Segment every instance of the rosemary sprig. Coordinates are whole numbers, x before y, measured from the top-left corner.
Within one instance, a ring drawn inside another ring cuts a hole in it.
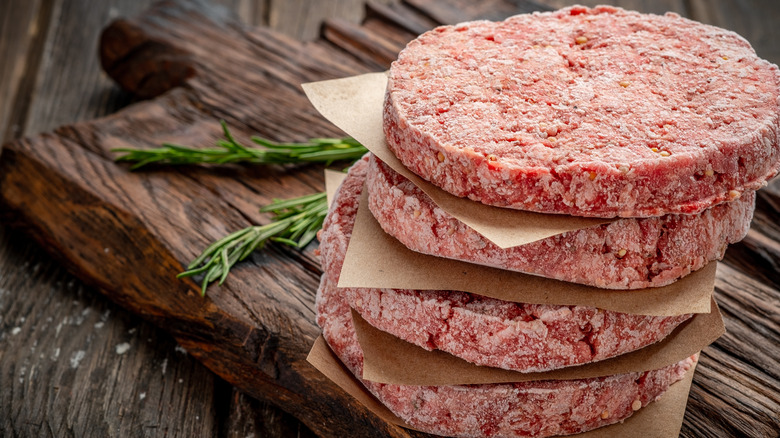
[[[203,253],[190,263],[186,271],[179,274],[178,278],[195,276],[203,273],[201,294],[205,295],[208,286],[211,282],[219,280],[220,285],[224,282],[230,270],[236,263],[245,259],[254,251],[263,247],[268,240],[276,241],[298,248],[302,248],[312,241],[321,227],[328,210],[326,196],[324,192],[286,200],[276,200],[271,204],[261,209],[262,212],[274,212],[274,220],[269,224],[258,226],[251,226],[235,232],[211,244]]]
[[[274,213],[273,221],[268,224],[248,227],[232,233],[213,243],[188,265],[187,270],[179,274],[178,278],[202,275],[201,294],[205,295],[208,285],[217,279],[222,285],[233,266],[246,258],[254,251],[261,248],[270,240],[298,248],[303,248],[315,238],[327,213],[327,195],[323,192],[286,200],[276,200],[259,211]],[[232,135],[225,122],[220,121],[225,138],[217,141],[217,148],[197,149],[165,142],[161,148],[147,150],[127,148],[114,149],[113,152],[124,153],[115,160],[134,163],[130,169],[135,170],[151,164],[219,164],[238,163],[261,164],[281,164],[311,162],[324,162],[328,164],[340,160],[356,161],[368,151],[353,138],[315,138],[305,143],[279,143],[258,137],[250,139],[262,148],[250,148],[239,143]]]
[[[338,160],[356,160],[368,151],[358,142],[351,138],[315,138],[303,143],[279,143],[257,137],[251,137],[252,142],[262,147],[247,147],[238,142],[233,136],[224,120],[221,124],[225,138],[217,141],[216,148],[208,148],[198,149],[165,142],[161,148],[149,149],[118,148],[111,151],[124,154],[117,157],[115,161],[136,163],[130,169],[135,170],[151,164],[215,164],[219,165],[233,163],[266,164],[279,164],[313,162],[323,162],[328,164]]]

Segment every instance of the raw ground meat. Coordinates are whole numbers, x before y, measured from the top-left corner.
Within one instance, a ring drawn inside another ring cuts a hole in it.
[[[427,254],[605,288],[618,289],[635,289],[667,285],[714,260],[722,258],[728,244],[742,240],[749,228],[755,204],[755,191],[746,192],[739,199],[721,204],[695,215],[669,215],[642,219],[626,218],[604,225],[566,233],[522,246],[502,249],[441,209],[418,187],[372,155],[367,176],[367,187],[371,212],[383,229],[410,249]]]
[[[733,32],[684,19],[675,14],[647,15],[610,7],[585,8],[577,6],[554,12],[514,16],[499,23],[480,21],[440,27],[420,36],[405,48],[391,67],[384,109],[384,127],[389,147],[411,171],[453,194],[492,205],[540,212],[602,217],[645,217],[676,213],[694,214],[763,186],[780,168],[780,74],[778,67],[758,58],[748,42]]]
[[[663,317],[624,314],[582,306],[561,306],[522,304],[481,297],[462,292],[353,288],[340,288],[339,292],[345,294],[349,303],[368,323],[381,330],[429,350],[438,349],[478,365],[495,367],[525,372],[545,371],[602,360],[636,350],[650,344],[660,341],[691,316]]]
[[[343,293],[334,287],[327,275],[323,275],[316,301],[317,321],[322,328],[324,337],[334,352],[347,367],[380,402],[414,428],[433,434],[458,437],[510,437],[531,436],[542,437],[578,433],[621,421],[634,413],[638,409],[659,398],[671,384],[681,379],[697,360],[696,355],[662,369],[647,372],[626,374],[590,379],[473,385],[421,386],[383,384],[362,380],[363,354],[358,342],[347,301]]]
[[[367,322],[380,329],[429,350],[440,349],[473,363],[525,372],[550,370],[604,359],[631,351],[661,340],[692,315],[665,317],[632,315],[582,306],[560,306],[513,303],[462,292],[359,288],[338,288],[339,293]],[[351,234],[368,165],[365,157],[353,167],[337,192],[320,237],[320,249],[324,274],[333,284],[337,284]]]

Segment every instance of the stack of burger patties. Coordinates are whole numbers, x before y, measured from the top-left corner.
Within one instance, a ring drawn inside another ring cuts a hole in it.
[[[329,347],[376,398],[413,428],[444,436],[544,436],[574,434],[622,421],[657,398],[696,364],[696,355],[656,369],[589,378],[457,385],[412,385],[379,383],[363,379],[364,355],[353,324],[353,314],[376,329],[428,350],[440,350],[475,365],[527,373],[564,369],[620,357],[660,342],[686,323],[693,315],[641,315],[581,305],[528,304],[459,291],[353,287],[337,287],[359,209],[368,209],[383,230],[413,252],[542,277],[567,284],[604,289],[623,295],[665,287],[703,270],[722,257],[728,244],[744,238],[752,216],[755,194],[780,168],[780,77],[777,67],[758,58],[745,40],[731,32],[674,16],[645,15],[608,7],[575,7],[549,13],[516,16],[501,22],[480,21],[436,28],[408,44],[390,70],[384,102],[383,126],[388,148],[409,171],[452,195],[494,207],[559,217],[595,217],[600,223],[509,248],[500,247],[440,207],[420,187],[371,153],[353,166],[336,194],[320,238],[324,274],[317,298],[317,318]]]

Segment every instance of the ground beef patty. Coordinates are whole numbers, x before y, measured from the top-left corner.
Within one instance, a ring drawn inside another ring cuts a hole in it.
[[[755,192],[751,191],[736,200],[718,205],[696,215],[669,215],[642,219],[624,218],[606,225],[570,232],[518,247],[502,249],[441,209],[418,187],[372,155],[367,180],[370,209],[382,228],[409,248],[422,253],[600,287],[616,289],[633,289],[667,285],[714,260],[722,258],[727,245],[741,240],[748,231],[755,204]]]
[[[684,19],[672,13],[664,16],[646,15],[609,7],[573,7],[550,13],[519,15],[498,23],[480,21],[436,28],[411,42],[391,66],[384,110],[384,127],[389,147],[410,170],[451,193],[492,205],[550,213],[603,217],[644,217],[675,213],[695,213],[760,187],[780,168],[780,74],[776,66],[758,58],[748,42],[732,32]]]
[[[429,350],[440,349],[473,363],[521,371],[543,371],[596,361],[632,351],[663,339],[691,315],[660,317],[626,314],[581,306],[557,306],[514,303],[461,292],[358,288],[340,288],[339,293],[367,322],[380,329]],[[337,284],[351,234],[368,165],[365,157],[353,167],[342,184],[332,205],[320,237],[320,248],[324,273],[333,284]]]
[[[317,322],[322,328],[324,337],[334,352],[347,367],[377,399],[410,425],[422,431],[439,435],[463,437],[507,437],[532,436],[542,437],[582,432],[623,420],[635,411],[660,397],[669,385],[681,379],[696,361],[695,356],[659,370],[589,379],[562,381],[542,381],[502,384],[435,386],[420,386],[383,384],[362,380],[363,353],[358,342],[347,301],[343,293],[335,287],[327,275],[323,276],[316,300]]]

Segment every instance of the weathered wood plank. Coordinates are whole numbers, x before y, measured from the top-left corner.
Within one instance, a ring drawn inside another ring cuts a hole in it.
[[[60,227],[61,233],[52,228],[38,229],[35,236],[61,236],[40,243],[61,255],[77,274],[102,290],[111,290],[111,298],[128,308],[146,316],[173,333],[179,342],[196,357],[210,357],[207,363],[211,368],[259,396],[272,394],[290,401],[288,408],[299,407],[299,416],[333,414],[323,407],[309,411],[302,398],[315,403],[313,385],[326,386],[310,367],[304,376],[286,376],[291,367],[299,368],[305,356],[304,345],[312,341],[316,333],[313,323],[301,324],[300,319],[312,320],[312,294],[318,280],[298,264],[262,253],[259,258],[272,258],[261,265],[250,263],[232,276],[232,286],[214,290],[207,299],[199,299],[195,283],[175,280],[175,273],[182,269],[180,259],[191,258],[194,254],[182,255],[183,246],[168,248],[154,237],[156,233],[171,233],[161,239],[170,243],[178,239],[171,234],[187,229],[224,234],[229,226],[246,226],[246,220],[213,193],[186,179],[169,178],[166,174],[128,174],[111,163],[66,141],[65,146],[52,142],[54,137],[44,137],[44,141],[27,143],[24,152],[11,146],[4,152],[2,185],[8,206],[15,210],[22,205],[33,206],[33,216],[57,218],[56,223],[49,221],[46,227]],[[195,202],[174,206],[192,209],[194,217],[182,224],[182,211],[165,209],[156,214],[178,223],[152,225],[141,209],[150,211],[148,202],[174,207],[172,198],[191,199]],[[27,197],[31,192],[57,201],[59,207],[49,208]],[[297,395],[275,383],[275,379],[302,386]],[[145,266],[141,275],[122,273],[127,266]],[[11,169],[38,183],[32,185],[11,176]],[[58,178],[45,169],[59,166],[62,170],[71,169]],[[304,298],[286,294],[285,289],[307,292]],[[183,244],[193,249],[205,245],[185,239]],[[274,278],[273,272],[285,272],[285,279]],[[134,187],[147,187],[147,191],[125,190]],[[268,287],[257,291],[257,282]],[[289,351],[296,345],[303,351]],[[275,333],[266,330],[275,324]],[[144,181],[131,182],[136,177]]]
[[[130,95],[121,92],[101,70],[95,54],[99,29],[83,27],[81,23],[109,22],[117,11],[109,1],[96,3],[56,0],[51,15],[51,26],[42,51],[42,60],[37,73],[34,87],[29,91],[30,107],[20,135],[29,135],[50,130],[57,126],[79,120],[92,118],[115,111],[130,102]],[[151,4],[151,0],[127,2],[123,9],[125,13],[136,14]],[[79,32],[72,31],[75,26],[82,28]]]
[[[731,246],[726,255],[725,261],[731,265],[737,267],[744,273],[768,285],[780,288],[780,229],[780,195],[764,190],[758,193],[757,200],[757,207],[749,233],[743,241]]]
[[[157,10],[174,25],[167,27],[143,23],[142,39],[127,45],[141,44],[150,35],[165,48],[126,62],[125,85],[135,92],[155,95],[170,86],[170,70],[153,69],[159,88],[142,75],[132,75],[133,63],[175,61],[192,67],[195,75],[179,90],[157,101],[142,104],[111,118],[60,129],[56,135],[17,143],[3,159],[3,186],[18,184],[20,194],[28,181],[50,177],[53,170],[61,178],[48,182],[55,188],[32,188],[76,207],[75,211],[47,211],[31,197],[14,197],[16,210],[50,217],[46,227],[37,226],[38,239],[60,253],[82,277],[134,311],[151,311],[148,317],[168,330],[209,366],[257,397],[285,399],[279,403],[326,435],[346,433],[340,422],[357,419],[348,431],[358,433],[376,429],[378,435],[407,436],[408,432],[385,428],[349,402],[345,414],[317,398],[304,397],[322,390],[320,376],[310,375],[300,357],[304,347],[289,348],[309,341],[317,328],[300,329],[299,321],[311,324],[312,288],[316,286],[317,260],[311,249],[302,253],[274,245],[256,256],[204,302],[189,295],[196,285],[177,283],[169,278],[207,242],[233,228],[269,220],[255,209],[265,199],[322,189],[319,169],[297,169],[293,179],[283,168],[256,170],[238,167],[223,171],[194,167],[179,173],[170,169],[131,176],[111,165],[107,148],[123,145],[150,146],[165,140],[206,145],[218,134],[215,117],[228,117],[241,137],[257,132],[278,139],[300,139],[314,135],[337,135],[337,131],[306,110],[291,117],[285,112],[302,105],[297,83],[384,67],[391,50],[407,37],[410,27],[434,24],[433,16],[458,21],[514,8],[497,4],[465,5],[461,12],[446,11],[450,5],[415,0],[413,7],[393,5],[387,8],[402,17],[419,17],[407,26],[385,11],[370,16],[363,28],[340,24],[339,46],[353,51],[335,50],[332,43],[314,42],[304,46],[264,30],[242,31],[232,27],[227,33],[177,31],[187,14],[178,17],[170,10]],[[757,215],[758,225],[742,245],[732,248],[719,278],[719,297],[724,301],[730,333],[705,353],[693,388],[683,436],[719,435],[771,436],[777,429],[778,394],[777,319],[777,211],[775,198],[763,196]],[[215,382],[213,400],[233,399],[228,408],[216,408],[208,428],[224,436],[246,431],[297,435],[299,426],[286,427],[289,418],[269,426],[249,413],[259,406]],[[116,223],[126,227],[101,238],[128,244],[121,261],[149,264],[149,254],[162,255],[150,285],[139,278],[124,278],[118,286],[99,264],[107,256],[87,251],[105,225]],[[237,36],[241,42],[225,54],[228,58],[249,53],[264,65],[245,80],[260,91],[248,94],[241,86],[220,83],[257,66],[244,60],[221,73],[222,65],[201,61],[214,46],[193,50],[180,42],[199,36],[220,45]],[[80,366],[109,367],[112,343],[106,342],[102,359],[83,358]],[[122,400],[115,405],[140,409],[134,420],[152,423],[154,411],[145,412],[142,404]],[[180,195],[192,196],[199,201],[175,209],[169,203]],[[215,360],[214,342],[227,340],[228,354]],[[87,218],[102,221],[86,229],[66,228]],[[141,290],[174,290],[179,287],[179,296],[161,297]],[[65,228],[80,245],[67,246],[68,239],[51,237]],[[189,223],[175,224],[163,217],[165,213],[188,217]],[[292,329],[289,334],[266,329],[267,321]],[[114,392],[138,396],[138,387],[126,386]],[[174,397],[188,396],[207,401],[210,396],[178,391]],[[120,368],[116,375],[133,376],[132,367]],[[193,229],[195,233],[178,242],[177,235]],[[368,45],[355,44],[364,34],[370,36]],[[110,99],[96,99],[100,106],[111,108]],[[64,82],[45,90],[48,94],[66,86]],[[76,185],[78,190],[66,193],[57,188]],[[14,366],[6,377],[13,378],[22,371]],[[131,349],[122,358],[141,350],[130,341]],[[75,110],[79,117],[88,116],[90,110]],[[368,68],[358,59],[375,59]],[[27,178],[8,174],[21,169]],[[100,209],[104,205],[121,206],[112,210]],[[278,312],[277,305],[296,310]],[[188,414],[171,409],[170,416]],[[254,291],[259,282],[268,290]],[[226,177],[242,181],[225,184]],[[97,419],[108,410],[89,415]],[[108,423],[120,428],[123,420]],[[377,48],[381,56],[366,53]],[[56,119],[48,111],[41,116]],[[57,414],[74,415],[62,409]],[[306,409],[323,411],[314,415]]]
[[[288,1],[271,2],[272,6],[269,11],[267,24],[270,29],[275,30],[283,29],[283,33],[303,41],[312,40],[319,36],[321,23],[326,20],[338,18],[353,23],[359,23],[364,18],[364,0],[324,0],[316,1],[298,0]],[[398,0],[373,0],[379,3],[389,3]]]
[[[170,336],[101,297],[68,274],[27,237],[6,231],[0,231],[0,302],[2,309],[0,328],[0,431],[1,436],[138,436],[151,430],[180,436],[215,437],[218,420],[214,413],[216,387],[227,385],[182,350],[177,350],[175,342]]]
[[[225,406],[227,413],[221,414],[223,425],[220,435],[226,438],[265,437],[270,438],[313,438],[317,436],[297,420],[297,419],[268,403],[259,401],[231,387],[230,389],[229,406]]]
[[[336,46],[351,54],[374,70],[379,71],[386,69],[396,57],[399,50],[403,48],[402,44],[387,40],[379,34],[364,26],[358,26],[343,20],[329,20],[323,28],[323,37]]]
[[[0,232],[0,341],[0,436],[134,436],[153,431],[185,436],[215,436],[220,419],[214,412],[216,387],[230,387],[187,354],[175,352],[176,344],[169,335],[95,294],[32,243],[2,225]],[[4,60],[2,67],[13,68],[15,76],[0,80],[4,90],[0,120],[11,120],[12,126],[0,136],[9,139],[37,129],[50,129],[60,123],[115,111],[117,106],[101,100],[82,100],[82,96],[72,91],[90,87],[83,79],[100,81],[101,86],[116,88],[98,69],[95,55],[96,41],[105,18],[100,13],[115,13],[124,7],[118,0],[91,6],[92,15],[61,1],[31,1],[27,2],[4,2],[0,8],[3,19],[0,58]],[[54,53],[55,65],[47,54],[65,46],[70,47],[68,62],[63,64],[60,52]],[[83,112],[65,112],[55,106],[65,100],[70,100],[68,108],[84,108]],[[149,2],[126,2],[135,12]],[[18,9],[23,7],[38,14],[32,18]],[[48,83],[52,77],[60,78],[57,84]]]
[[[414,37],[426,31],[431,29],[440,23],[427,17],[414,12],[408,7],[404,5],[396,3],[384,4],[377,4],[369,2],[367,6],[367,14],[366,21],[376,20],[384,23],[391,24],[399,30],[398,33],[404,35],[413,35]]]
[[[444,2],[439,2],[427,0],[406,0],[407,3],[429,18],[442,24],[454,24],[460,22],[479,19],[494,20],[501,20],[515,14],[533,12],[544,8],[539,4],[534,2],[505,0],[491,0],[476,2],[465,0],[451,0]]]
[[[2,224],[0,233],[0,258],[0,338],[19,329],[18,335],[0,345],[0,376],[0,391],[6,396],[0,403],[0,436],[44,434],[44,429],[50,429],[56,437],[72,432],[77,436],[161,434],[184,436],[224,436],[245,428],[231,411],[216,408],[222,406],[240,409],[242,405],[229,405],[231,387],[185,353],[171,354],[176,344],[167,334],[101,297],[64,270],[60,264],[38,251],[28,251],[27,247],[37,247],[27,239],[15,238]],[[0,120],[13,119],[16,128],[7,130],[6,140],[41,130],[49,130],[60,124],[111,113],[132,99],[101,72],[96,57],[97,40],[102,28],[111,17],[136,13],[152,1],[110,0],[93,5],[66,0],[62,1],[3,2],[0,6],[0,59],[7,60],[0,67],[3,72]],[[253,416],[251,423],[260,436],[287,436],[291,426],[307,435],[305,427],[266,403],[254,401],[252,405],[263,415]],[[66,335],[54,336],[55,328],[48,321],[60,318],[63,306],[72,307],[77,294],[81,306],[73,311],[73,316],[85,312],[111,316],[105,321],[98,321],[99,329],[85,330],[95,325],[84,321],[81,331],[72,330]],[[25,391],[13,391],[11,386],[22,363],[34,378],[24,384]],[[18,316],[14,309],[24,302],[49,304],[33,314]],[[131,349],[121,355],[115,352],[116,338],[126,337]],[[55,341],[58,360],[34,355],[29,352],[49,350]],[[87,347],[61,341],[71,338],[89,338]],[[72,371],[69,358],[81,358],[77,373]],[[84,98],[80,91],[100,91],[98,98]],[[89,385],[79,384],[83,376],[93,376]],[[17,89],[19,99],[14,104],[13,97]],[[160,375],[160,363],[168,373]],[[106,312],[93,313],[107,306]],[[61,49],[67,47],[67,57]],[[157,405],[164,402],[164,410]]]
[[[2,7],[4,13],[0,18],[0,53],[4,62],[0,66],[0,142],[3,143],[19,136],[22,130],[29,103],[28,94],[34,86],[37,71],[42,55],[42,49],[48,29],[53,2],[46,0],[34,0],[22,2],[9,2]]]
[[[724,315],[727,333],[703,352],[695,375],[681,436],[691,437],[710,436],[748,436],[753,437],[772,436],[780,430],[780,418],[776,415],[780,408],[780,351],[777,347],[780,336],[780,289],[768,285],[724,263],[719,266],[716,287],[716,297]]]

